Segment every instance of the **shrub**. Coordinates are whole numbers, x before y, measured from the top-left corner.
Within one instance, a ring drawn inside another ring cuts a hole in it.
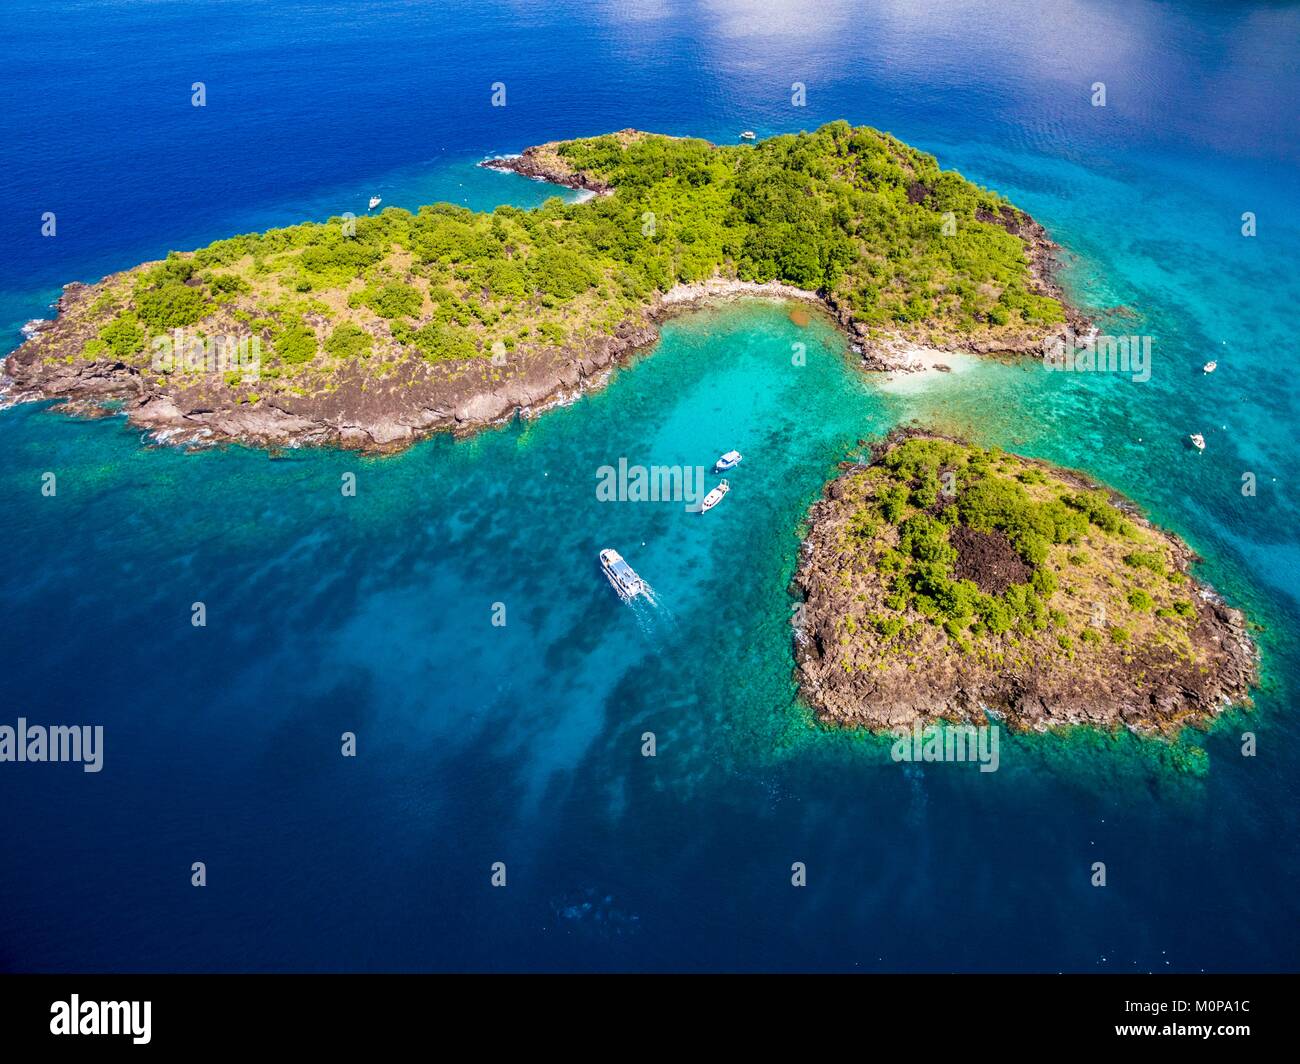
[[[1098,489],[1067,496],[1064,502],[1085,515],[1090,522],[1108,533],[1121,533],[1126,524],[1119,510],[1112,506],[1105,491]]]
[[[156,286],[163,286],[174,283],[182,284],[192,278],[197,267],[194,259],[181,257],[177,252],[171,252],[166,259],[147,272],[142,279],[145,284]]]
[[[596,284],[596,278],[584,259],[575,252],[566,248],[550,248],[530,257],[527,264],[528,276],[535,287],[545,294],[567,301]]]
[[[91,313],[97,315],[109,313],[117,308],[117,299],[111,291],[105,291],[96,298],[90,308]]]
[[[987,627],[988,631],[995,635],[999,635],[1008,631],[1015,625],[1017,618],[1012,610],[1003,599],[985,595],[977,600],[975,607],[979,621]]]
[[[548,343],[554,345],[559,345],[565,342],[567,336],[562,326],[552,321],[547,321],[538,326],[537,331],[541,338]]]
[[[99,337],[117,357],[122,358],[133,354],[143,349],[146,332],[139,324],[134,314],[124,312],[99,331]]]
[[[366,289],[361,300],[379,316],[389,320],[416,314],[421,307],[423,300],[420,292],[412,286],[398,282],[389,282],[378,288]]]
[[[907,510],[907,502],[909,494],[907,488],[901,485],[890,485],[881,491],[877,497],[881,512],[885,519],[892,524],[899,524]]]
[[[1162,572],[1165,567],[1163,555],[1158,552],[1152,551],[1134,551],[1124,556],[1124,563],[1132,567],[1146,569],[1156,573]]]
[[[373,338],[367,331],[353,324],[346,323],[336,328],[325,342],[325,349],[333,358],[347,359],[368,356],[372,350]]]
[[[1057,577],[1053,571],[1041,568],[1035,571],[1031,579],[1031,585],[1037,594],[1048,600],[1057,589],[1058,585]]]
[[[182,283],[168,283],[156,289],[144,292],[137,299],[137,313],[140,320],[152,328],[159,331],[191,325],[199,321],[207,312],[202,292],[197,288],[190,287]]]
[[[245,293],[251,290],[251,286],[244,280],[236,274],[223,273],[211,275],[210,285],[214,293],[225,294],[238,294]]]
[[[1134,610],[1143,611],[1150,611],[1154,605],[1154,601],[1151,595],[1143,589],[1135,588],[1128,593],[1127,598],[1128,603]]]
[[[938,501],[940,488],[938,477],[933,472],[927,471],[921,476],[920,483],[911,491],[910,502],[919,508],[926,509],[935,505]]]
[[[900,540],[899,546],[901,551],[919,562],[930,563],[949,569],[957,560],[957,552],[948,541],[948,528],[927,513],[917,513],[907,519],[899,526]]]
[[[887,638],[894,638],[903,630],[904,622],[902,618],[877,616],[872,619],[872,624],[881,635]]]
[[[435,362],[444,361],[458,361],[472,358],[477,355],[477,351],[468,333],[458,327],[449,325],[438,325],[432,323],[421,328],[414,333],[412,340],[427,360]]]
[[[304,324],[298,323],[287,326],[273,337],[273,346],[281,361],[289,365],[299,365],[312,360],[316,356],[318,343],[315,332]]]
[[[486,274],[487,284],[494,298],[512,299],[522,297],[525,293],[525,276],[516,264],[510,261],[495,261],[489,267]]]

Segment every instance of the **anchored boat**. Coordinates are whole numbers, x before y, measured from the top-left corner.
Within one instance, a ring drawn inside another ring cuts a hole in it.
[[[1203,372],[1206,374],[1213,373],[1217,368],[1217,361],[1212,360],[1203,365]]]
[[[729,485],[727,480],[724,479],[705,496],[702,503],[700,512],[703,513],[711,509],[719,503],[729,490]]]
[[[643,582],[630,566],[616,550],[605,548],[598,553],[602,569],[621,597],[628,600],[645,593],[645,586]]]
[[[737,450],[731,450],[722,455],[715,464],[715,471],[720,472],[726,471],[735,468],[742,460],[742,455]]]
[[[1191,434],[1189,438],[1192,445],[1199,451],[1203,451],[1205,448],[1205,441],[1202,434],[1196,433],[1198,434]]]
[[[740,138],[746,140],[756,140],[756,134],[750,130],[746,130],[739,134]]]
[[[376,207],[382,202],[382,198],[377,195],[370,197],[369,204],[369,209],[373,210]]]

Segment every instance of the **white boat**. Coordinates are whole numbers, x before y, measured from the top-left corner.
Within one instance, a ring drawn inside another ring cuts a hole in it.
[[[729,490],[729,485],[727,480],[723,479],[717,486],[707,493],[702,502],[700,512],[703,513],[711,509],[719,503]]]
[[[1189,438],[1192,445],[1199,451],[1203,451],[1205,448],[1205,441],[1203,435],[1199,434],[1192,434]]]
[[[372,210],[382,202],[382,198],[377,195],[370,197],[368,207]]]
[[[1212,360],[1206,363],[1203,367],[1203,372],[1206,374],[1213,373],[1217,368],[1217,361]]]
[[[621,597],[628,600],[645,593],[645,584],[616,550],[605,548],[598,553],[603,571]]]
[[[746,140],[755,140],[756,138],[754,131],[746,130],[739,134],[740,138]]]
[[[737,450],[731,450],[722,455],[715,464],[715,471],[720,472],[726,471],[731,469],[738,465],[742,460],[742,455]]]

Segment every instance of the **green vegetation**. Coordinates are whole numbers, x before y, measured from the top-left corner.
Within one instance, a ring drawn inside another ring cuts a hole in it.
[[[146,333],[144,328],[140,326],[134,314],[124,313],[114,318],[99,331],[99,338],[118,358],[124,358],[143,350]]]
[[[908,437],[886,448],[873,463],[842,481],[850,508],[840,532],[846,572],[864,574],[869,587],[855,586],[868,630],[901,649],[912,631],[942,633],[962,650],[1001,655],[1022,645],[1073,658],[1080,644],[1095,647],[1101,640],[1098,616],[1124,617],[1123,626],[1100,626],[1116,646],[1151,638],[1175,648],[1186,648],[1186,622],[1196,616],[1192,604],[1172,598],[1170,553],[1159,534],[1128,519],[1103,489],[1081,489],[1076,480],[1024,459],[940,438]]]
[[[1143,611],[1151,611],[1154,607],[1154,601],[1151,595],[1146,591],[1140,588],[1135,588],[1128,593],[1127,600],[1134,610]]]
[[[486,215],[447,204],[302,225],[233,237],[108,279],[80,311],[93,339],[84,356],[139,357],[151,338],[173,329],[200,326],[207,335],[258,335],[264,343],[274,388],[302,387],[313,372],[323,381],[339,362],[368,357],[375,368],[409,359],[452,364],[488,357],[497,343],[514,352],[579,342],[642,317],[657,295],[676,284],[720,276],[760,282],[776,280],[820,291],[870,326],[956,335],[1042,327],[1064,318],[1058,302],[1033,293],[1022,240],[1010,232],[1021,218],[1009,204],[884,133],[836,121],[813,132],[776,137],[753,146],[715,146],[700,140],[623,133],[544,146],[560,171],[579,172],[617,191],[577,205],[553,198],[534,211],[503,206]],[[1095,502],[1082,495],[1006,530],[1029,559],[1072,525],[1066,508],[1092,519]],[[969,504],[979,526],[1001,527],[1019,508],[1016,483],[991,487]],[[939,486],[927,479],[881,508],[881,517],[895,524],[907,508],[929,505]],[[937,602],[948,590],[937,586],[924,593]],[[917,544],[933,536],[917,526]]]
[[[1142,568],[1157,573],[1163,572],[1165,565],[1163,555],[1157,552],[1134,551],[1124,556],[1124,560],[1126,564],[1135,568]]]
[[[331,334],[325,344],[326,351],[335,358],[346,359],[369,356],[373,345],[373,339],[369,333],[355,325],[345,323],[336,328]]]
[[[835,121],[812,133],[775,137],[754,147],[713,147],[701,141],[649,137],[630,141],[613,135],[559,145],[556,153],[571,167],[618,188],[618,195],[594,205],[586,220],[595,245],[638,274],[638,283],[663,288],[673,281],[694,281],[722,271],[756,283],[775,280],[830,293],[865,323],[895,326],[937,321],[965,331],[981,325],[1062,321],[1059,303],[1030,293],[1021,240],[993,221],[1012,209],[1000,197],[940,168],[935,160],[876,130]],[[653,236],[641,234],[647,210],[657,222]]]
[[[275,351],[283,363],[290,365],[297,365],[310,361],[316,352],[316,334],[304,324],[299,322],[291,324],[275,334],[273,341]]]
[[[206,313],[203,293],[182,283],[165,283],[158,287],[145,290],[136,300],[138,318],[153,330],[160,331],[196,324]]]

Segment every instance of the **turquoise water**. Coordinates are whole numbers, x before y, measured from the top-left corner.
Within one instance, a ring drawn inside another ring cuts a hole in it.
[[[41,312],[61,284],[234,232],[361,208],[373,191],[390,203],[536,204],[554,189],[474,167],[481,156],[564,135],[632,125],[725,138],[745,126],[767,133],[842,117],[886,127],[1030,209],[1068,249],[1070,290],[1086,305],[1135,309],[1102,325],[1153,337],[1152,380],[1047,373],[1033,364],[952,359],[952,373],[890,381],[862,376],[829,323],[793,324],[784,306],[749,301],[671,321],[657,347],[574,405],[458,443],[436,438],[396,457],[154,448],[117,418],[78,422],[31,406],[0,412],[6,716],[105,725],[104,771],[1,765],[0,965],[7,969],[539,969],[1220,970],[1295,968],[1297,941],[1297,593],[1296,507],[1288,475],[1300,460],[1288,325],[1300,292],[1295,270],[1294,8],[1166,5],[975,6],[970,17],[833,4],[815,19],[785,7],[760,20],[745,5],[560,7],[555,18],[485,5],[422,9],[383,4],[362,23],[328,4],[280,10],[240,0],[202,26],[178,5],[70,5],[51,45],[30,11],[1,44],[0,83],[22,106],[0,110],[16,203],[59,202],[59,240],[15,233],[0,264],[0,317],[11,329]],[[855,442],[911,420],[1084,469],[1135,498],[1205,555],[1201,573],[1262,626],[1264,681],[1254,708],[1172,745],[1087,734],[1004,740],[999,771],[893,765],[881,740],[820,730],[795,698],[789,616],[800,519]],[[677,505],[598,502],[595,473],[604,464],[704,465],[731,446],[746,454],[727,499],[704,518]],[[656,589],[656,608],[619,604],[595,566],[603,546],[616,546]],[[171,111],[165,86],[192,81],[197,63],[218,90],[207,114]],[[472,93],[506,71],[514,102],[500,115],[475,112]],[[1070,95],[1103,66],[1113,108],[1098,115]],[[790,115],[785,88],[796,75],[810,82],[808,113]],[[487,885],[492,861],[507,862],[508,889]],[[1093,860],[1108,863],[1107,889],[1087,885]],[[1258,212],[1259,237],[1239,235],[1242,211]],[[789,886],[791,862],[807,863],[809,887]],[[208,887],[189,886],[192,861],[208,863]],[[358,758],[338,756],[343,731],[357,733]],[[1239,756],[1245,729],[1258,733],[1259,757]],[[44,471],[58,473],[58,496],[40,495]],[[207,628],[189,625],[193,602],[206,603]],[[1257,473],[1257,496],[1240,494],[1244,471]]]
[[[849,918],[874,929],[850,948],[856,965],[980,967],[993,944],[1031,968],[1066,950],[1072,968],[1108,964],[1088,952],[1090,921],[1112,928],[1116,917],[1071,880],[1104,841],[1112,866],[1146,877],[1239,843],[1242,825],[1215,812],[1223,801],[1250,802],[1259,783],[1227,728],[1203,741],[1210,764],[1187,772],[1161,743],[1081,737],[1008,741],[997,773],[895,766],[880,740],[822,732],[794,698],[788,593],[801,517],[858,439],[913,417],[960,426],[984,404],[1011,395],[1068,411],[1078,395],[1053,396],[1020,366],[959,364],[955,373],[882,385],[859,374],[829,322],[797,327],[781,304],[743,302],[671,322],[658,349],[576,404],[461,444],[436,439],[393,459],[298,451],[277,459],[236,448],[200,454],[148,447],[119,421],[73,422],[27,408],[0,419],[9,497],[38,492],[38,467],[59,469],[60,495],[16,510],[13,542],[58,544],[42,576],[11,570],[1,586],[24,649],[9,674],[17,689],[41,687],[44,706],[74,706],[89,671],[108,702],[131,707],[107,728],[108,769],[98,776],[63,775],[59,806],[40,787],[11,796],[14,818],[39,820],[47,829],[16,840],[15,862],[30,869],[31,912],[86,913],[87,927],[51,940],[16,920],[9,949],[54,967],[115,961],[126,940],[150,966],[187,967],[189,940],[158,914],[188,898],[166,869],[198,852],[214,876],[206,919],[235,930],[214,955],[202,930],[204,967],[280,967],[258,944],[269,920],[280,939],[310,939],[312,966],[513,966],[522,941],[542,965],[735,966],[732,940],[717,933],[739,914],[768,913],[758,965],[843,966],[851,956],[819,928]],[[746,454],[726,501],[704,518],[675,503],[598,502],[595,472],[604,464],[694,465],[733,445]],[[595,553],[616,544],[655,588],[657,606],[620,604],[597,572]],[[950,904],[955,874],[985,912],[971,940],[927,939],[929,909]],[[95,911],[74,905],[89,882],[114,902],[116,940],[91,935]],[[1127,931],[1118,953],[1150,968],[1177,939]],[[80,879],[46,876],[50,837],[74,833]],[[791,861],[805,860],[819,880],[810,904],[792,906],[785,885]],[[1069,900],[1025,924],[1022,909],[1044,880]],[[482,883],[492,860],[508,862],[511,904],[497,903]],[[1266,697],[1259,722],[1266,750],[1289,722]],[[886,932],[871,914],[906,895],[914,904]],[[1138,920],[1155,887],[1126,884],[1122,895]],[[361,752],[355,763],[337,756],[341,732],[356,732]],[[121,825],[147,823],[123,861]],[[207,629],[188,625],[194,600],[207,604]],[[68,632],[78,632],[79,668],[67,669]],[[308,924],[329,911],[333,933],[317,938]],[[129,647],[97,638],[103,631],[131,632]],[[656,735],[657,757],[639,756],[645,731]],[[344,472],[357,475],[356,497],[339,493]],[[1016,439],[987,417],[989,441]],[[505,604],[506,626],[491,625],[495,604]]]

